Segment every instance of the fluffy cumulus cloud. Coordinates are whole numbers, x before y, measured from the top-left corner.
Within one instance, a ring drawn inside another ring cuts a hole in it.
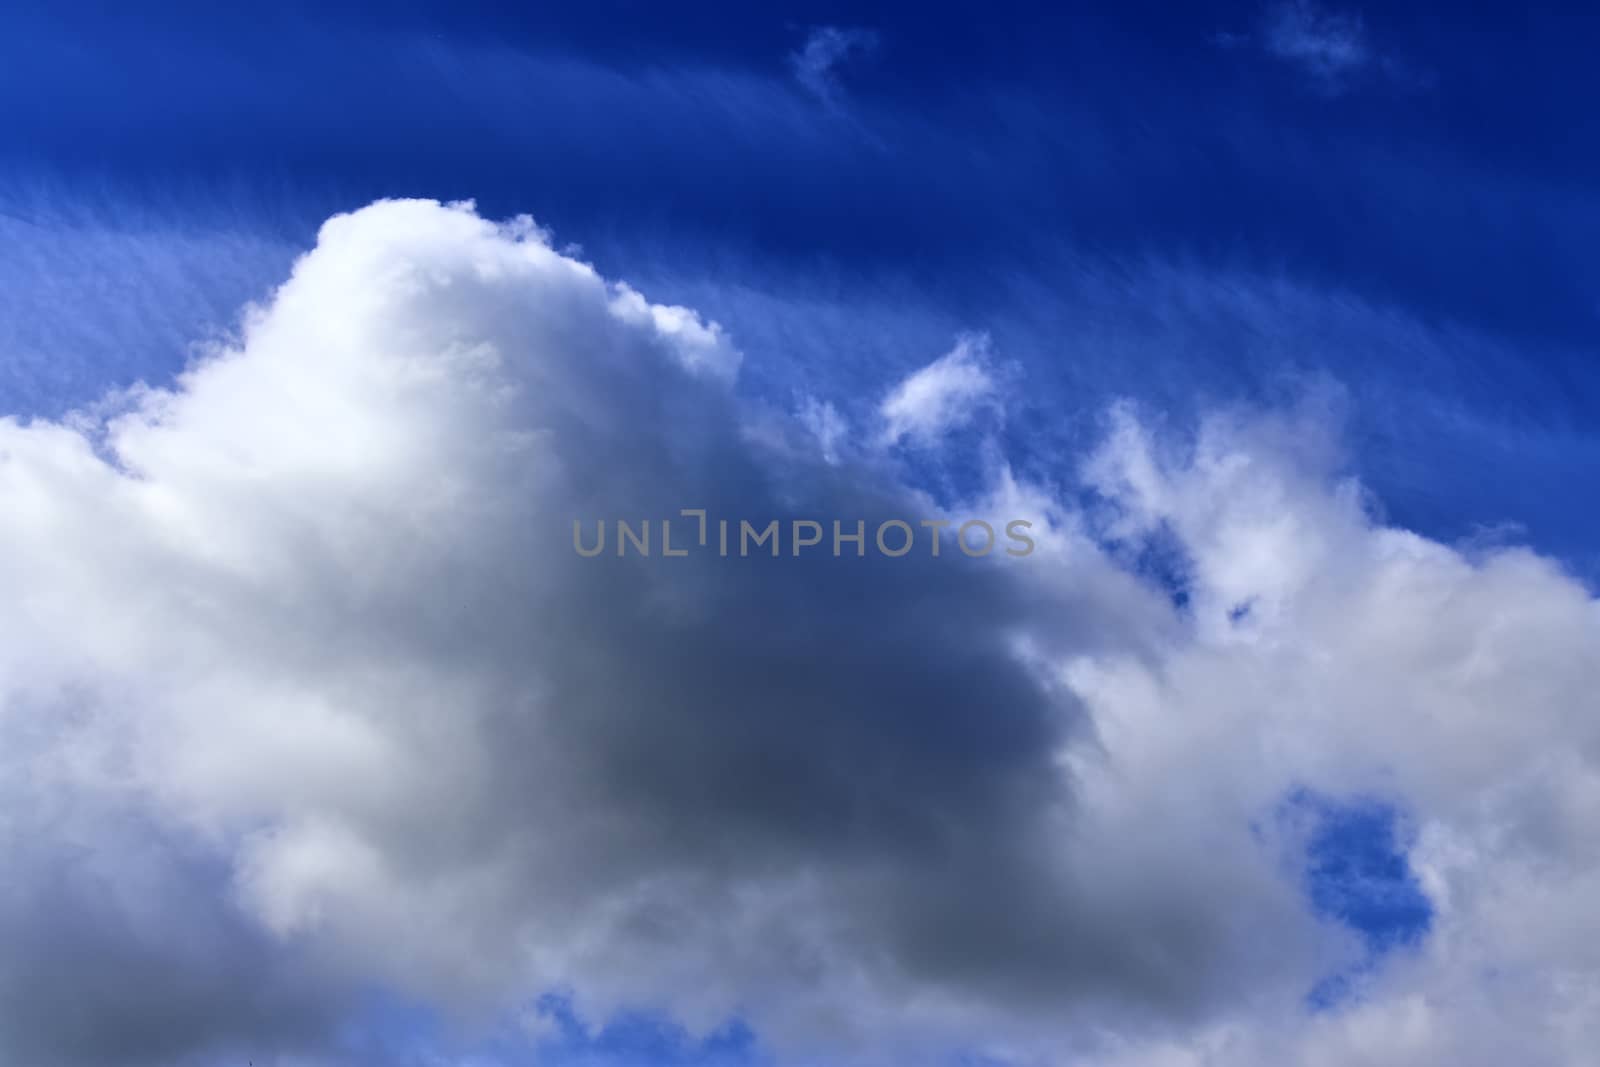
[[[905,378],[892,389],[879,407],[883,426],[882,439],[885,444],[910,443],[924,445],[936,443],[947,433],[967,426],[982,414],[999,410],[999,385],[991,365],[990,343],[985,336],[963,337],[950,352]]]
[[[899,1063],[969,1053],[1034,1064],[1579,1064],[1599,1040],[1600,609],[1558,565],[1520,548],[1472,554],[1388,526],[1303,418],[1219,414],[1189,440],[1168,440],[1122,409],[1088,460],[1063,459],[1060,490],[1021,481],[996,457],[972,500],[937,506],[878,448],[850,448],[837,418],[819,448],[815,411],[785,414],[741,395],[734,341],[687,309],[662,307],[558,253],[531,223],[492,224],[462,205],[388,201],[332,220],[280,290],[170,388],[140,388],[61,421],[0,420],[0,847],[0,1059],[34,1064],[177,1063],[239,1050],[262,1062],[332,1062],[359,994],[378,987],[478,1020],[515,1015],[557,989],[586,1020],[650,1011],[700,1033],[743,1019],[779,1062]],[[1380,953],[1306,884],[1318,838],[1303,799],[1395,813],[1394,843],[1430,914],[1426,931]],[[899,437],[930,433],[997,397],[982,349],[968,342],[895,390],[882,413]],[[976,518],[1032,521],[1036,552],[973,558],[930,535],[904,557],[829,551],[831,528]],[[821,549],[723,556],[675,522],[686,556],[662,556],[659,523],[689,507],[716,519],[824,523]],[[572,525],[655,522],[653,555],[574,552]],[[1340,975],[1344,996],[1312,995]]]

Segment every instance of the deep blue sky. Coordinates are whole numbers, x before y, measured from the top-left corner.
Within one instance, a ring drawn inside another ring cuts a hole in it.
[[[1508,525],[1592,575],[1598,550],[1584,490],[1600,467],[1600,370],[1596,370],[1597,71],[1600,19],[1522,10],[1328,9],[1361,17],[1361,56],[1331,69],[1272,45],[1271,9],[1255,5],[659,5],[642,3],[390,5],[20,4],[0,15],[0,332],[8,352],[0,395],[8,411],[57,412],[140,376],[161,379],[182,363],[185,343],[232,324],[239,303],[265,294],[328,214],[383,196],[471,197],[491,216],[528,212],[611,274],[723,320],[752,358],[746,388],[819,391],[846,409],[949,347],[958,331],[989,331],[1001,356],[1022,366],[1035,409],[1016,420],[1017,449],[1048,467],[1112,396],[1129,395],[1180,420],[1215,403],[1283,401],[1323,377],[1343,387],[1352,461],[1398,521],[1451,540]],[[808,84],[794,59],[818,27],[835,27],[857,44]]]

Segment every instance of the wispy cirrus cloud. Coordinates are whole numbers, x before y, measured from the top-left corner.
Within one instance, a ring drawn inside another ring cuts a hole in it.
[[[1283,0],[1264,9],[1255,27],[1247,32],[1221,32],[1212,39],[1223,47],[1249,47],[1299,71],[1316,90],[1330,96],[1342,95],[1366,79],[1379,78],[1393,83],[1424,84],[1428,79],[1396,56],[1379,48],[1372,38],[1363,15],[1358,10],[1323,7],[1313,0]]]
[[[834,102],[840,91],[838,71],[851,57],[870,52],[877,48],[879,41],[877,33],[869,29],[831,26],[819,26],[810,30],[802,46],[789,56],[790,66],[798,83],[816,97],[826,102]]]
[[[1335,88],[1372,65],[1377,57],[1368,35],[1364,20],[1358,12],[1322,9],[1309,0],[1289,0],[1269,10],[1264,22],[1262,45],[1273,57],[1297,66],[1324,85]]]

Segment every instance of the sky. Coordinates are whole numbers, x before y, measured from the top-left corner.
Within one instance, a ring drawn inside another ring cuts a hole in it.
[[[1513,7],[1320,4],[672,5],[17,3],[0,12],[0,815],[0,1059],[42,1066],[948,1065],[952,1067],[1581,1064],[1600,1038],[1600,703],[1600,411],[1596,19]],[[627,552],[618,520],[655,531],[654,552]],[[971,522],[996,534],[993,552],[967,552]],[[742,521],[780,538],[741,552]]]

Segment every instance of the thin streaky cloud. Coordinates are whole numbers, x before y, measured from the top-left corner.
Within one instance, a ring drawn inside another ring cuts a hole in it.
[[[1212,35],[1212,43],[1227,49],[1250,49],[1297,71],[1315,91],[1330,97],[1342,96],[1364,83],[1381,81],[1394,86],[1430,87],[1433,78],[1375,43],[1360,10],[1324,7],[1311,0],[1282,0],[1263,9],[1254,28],[1247,31],[1223,31]]]
[[[851,27],[819,26],[810,30],[803,45],[790,55],[790,66],[798,83],[814,96],[826,102],[834,102],[840,91],[838,70],[854,56],[873,51],[878,47],[878,35],[872,30]]]

